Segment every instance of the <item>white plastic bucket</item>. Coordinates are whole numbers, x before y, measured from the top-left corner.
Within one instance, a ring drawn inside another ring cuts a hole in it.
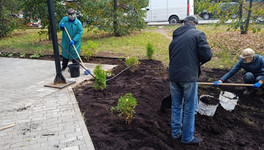
[[[230,111],[234,110],[234,109],[237,104],[238,99],[240,98],[233,93],[226,91],[221,91],[221,92],[219,96],[220,103],[222,107],[226,110]]]
[[[210,105],[205,103],[200,100],[198,102],[198,111],[201,115],[212,116],[214,115],[217,108],[219,104],[219,103],[216,105]],[[212,97],[213,99],[213,96],[209,95],[202,95],[201,94],[200,99],[203,97]]]

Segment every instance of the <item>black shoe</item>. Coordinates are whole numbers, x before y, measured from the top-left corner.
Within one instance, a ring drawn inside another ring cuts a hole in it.
[[[198,138],[194,137],[193,140],[187,143],[183,143],[189,145],[200,144],[203,140],[200,138]]]

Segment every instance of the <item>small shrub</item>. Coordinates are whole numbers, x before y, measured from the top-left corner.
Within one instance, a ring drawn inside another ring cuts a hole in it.
[[[9,53],[7,52],[0,52],[0,56],[4,57],[8,57]]]
[[[42,30],[38,32],[39,37],[39,41],[41,41],[41,37],[44,35],[46,35],[46,39],[47,39],[48,31],[44,31]]]
[[[115,109],[119,112],[119,116],[123,117],[125,119],[126,123],[126,124],[130,124],[133,118],[133,116],[135,112],[135,108],[137,104],[137,100],[133,97],[131,93],[126,93],[126,95],[125,96],[121,96],[118,100],[118,103],[116,107],[112,107],[111,110],[112,113]]]
[[[33,58],[36,59],[42,56],[39,54],[34,54],[29,56],[31,57],[29,58]]]
[[[26,57],[26,53],[21,53],[20,56],[20,58],[25,58]]]
[[[85,48],[83,54],[85,59],[89,59],[90,57],[96,53],[96,49],[98,46],[98,44],[92,41],[88,41],[88,46],[86,50]]]
[[[106,87],[106,74],[104,70],[102,70],[100,65],[97,65],[94,70],[95,80],[94,84],[93,85],[94,89],[97,90],[104,90]]]
[[[14,54],[13,53],[9,53],[8,56],[9,57],[13,57]]]
[[[155,49],[154,51],[154,46],[150,43],[148,43],[146,47],[146,51],[147,49],[146,54],[148,59],[152,59],[153,57],[153,56]]]
[[[5,12],[4,11],[2,6],[1,6],[0,6],[1,8],[0,13],[1,11],[0,16],[0,38],[8,36],[16,27],[16,20],[5,14],[8,14]],[[4,3],[0,4],[2,5],[2,4]]]
[[[87,29],[87,31],[93,34],[97,34],[103,31],[100,31],[97,27],[93,26],[88,26]]]
[[[139,62],[138,58],[134,57],[127,57],[125,61],[125,63],[127,67],[131,67],[130,71],[131,70],[133,72],[138,69]]]

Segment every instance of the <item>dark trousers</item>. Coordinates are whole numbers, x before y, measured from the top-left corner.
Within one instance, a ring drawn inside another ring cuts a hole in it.
[[[68,65],[69,59],[67,59],[63,57],[62,68],[62,70],[66,69]],[[72,63],[78,63],[73,59],[72,59]]]
[[[250,72],[246,72],[243,77],[244,83],[249,84],[253,84],[257,82],[262,79],[263,76],[259,75],[260,76],[254,76],[254,74]],[[254,87],[247,87],[247,89],[251,89]],[[262,85],[263,90],[264,88],[264,86]]]

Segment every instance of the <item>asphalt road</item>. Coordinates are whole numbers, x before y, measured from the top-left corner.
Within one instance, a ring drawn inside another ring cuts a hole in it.
[[[220,21],[219,19],[211,19],[213,20],[209,19],[211,20],[198,19],[199,24],[207,24],[216,23]],[[150,26],[164,26],[169,25],[169,22],[151,22],[146,25]],[[263,23],[264,20],[262,19],[258,22],[256,23]],[[227,24],[232,22],[232,20],[229,20],[226,22]]]
[[[220,20],[219,19],[211,20],[206,20],[200,19],[198,20],[199,24],[205,24],[216,23]],[[146,25],[150,26],[158,26],[169,25],[169,22],[151,22]],[[232,22],[231,21],[231,20],[227,22],[228,23]]]

